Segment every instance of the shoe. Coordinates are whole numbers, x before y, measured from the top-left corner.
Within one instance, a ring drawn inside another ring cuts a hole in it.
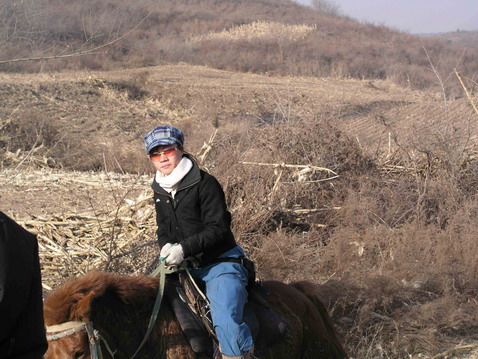
[[[250,350],[242,355],[238,356],[227,356],[223,354],[222,357],[224,359],[256,359],[256,358],[253,354],[254,350],[254,346],[252,346]]]

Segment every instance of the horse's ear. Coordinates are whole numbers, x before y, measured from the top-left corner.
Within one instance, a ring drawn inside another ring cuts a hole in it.
[[[74,310],[74,317],[75,319],[79,319],[84,322],[86,322],[89,320],[89,316],[91,307],[91,302],[94,297],[95,293],[96,292],[92,291],[89,293],[80,300],[77,303]]]

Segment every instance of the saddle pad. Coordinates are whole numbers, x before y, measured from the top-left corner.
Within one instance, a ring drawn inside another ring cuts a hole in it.
[[[166,295],[170,303],[174,313],[179,322],[182,329],[192,349],[196,353],[204,353],[212,358],[213,350],[213,342],[200,318],[192,312],[190,308],[186,303],[185,299],[186,297],[178,280],[172,280],[168,277],[165,289]]]

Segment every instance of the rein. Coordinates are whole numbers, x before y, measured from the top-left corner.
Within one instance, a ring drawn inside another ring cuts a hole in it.
[[[116,351],[112,351],[105,339],[101,335],[97,330],[93,328],[93,323],[90,321],[86,323],[78,321],[70,321],[61,324],[49,326],[46,327],[47,333],[46,337],[48,341],[52,341],[67,337],[81,332],[86,331],[88,336],[88,342],[92,359],[103,359],[100,346],[100,341],[103,342],[110,355],[114,358]],[[160,265],[149,275],[153,277],[160,275],[160,281],[156,298],[151,316],[149,321],[147,330],[141,343],[131,358],[134,359],[146,342],[152,331],[157,318],[164,294],[165,282],[166,275],[175,272],[181,268],[186,268],[185,265],[177,269],[173,269],[166,267],[164,260],[160,260]]]
[[[130,359],[134,359],[138,353],[142,348],[146,342],[148,338],[151,333],[158,315],[160,307],[163,297],[164,293],[165,283],[166,274],[174,273],[177,269],[173,269],[166,267],[165,260],[160,259],[160,263],[158,267],[149,275],[153,278],[159,274],[160,278],[160,284],[159,282],[158,292],[150,319],[147,330],[143,339],[140,345],[136,351]]]

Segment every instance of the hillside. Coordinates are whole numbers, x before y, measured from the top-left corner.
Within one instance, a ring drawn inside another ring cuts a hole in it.
[[[151,169],[143,150],[142,135],[153,126],[168,122],[185,130],[186,146],[223,185],[234,220],[234,235],[256,262],[260,279],[309,280],[317,283],[349,352],[355,358],[443,357],[453,350],[457,358],[472,358],[476,354],[477,292],[477,209],[476,114],[464,100],[445,100],[433,92],[406,89],[388,80],[365,80],[304,77],[278,77],[241,73],[183,64],[110,71],[71,71],[37,74],[2,74],[0,81],[0,198],[3,210],[39,236],[44,288],[46,292],[69,276],[95,269],[132,273],[146,273],[157,258],[150,187]]]
[[[476,48],[467,49],[463,55],[463,46],[448,45],[442,41],[405,34],[383,27],[359,23],[345,17],[331,16],[287,0],[249,0],[233,1],[197,0],[123,1],[111,2],[107,0],[74,2],[63,0],[18,1],[10,0],[0,4],[0,60],[52,56],[58,58],[48,61],[27,61],[0,63],[0,70],[25,72],[56,71],[67,69],[110,69],[184,62],[227,70],[285,76],[289,75],[300,76],[384,79],[389,79],[401,85],[422,88],[436,85],[438,75],[429,70],[432,62],[440,74],[444,79],[457,65],[460,72],[471,77],[478,69]],[[454,89],[453,96],[461,95],[460,89],[444,84]]]
[[[474,48],[478,47],[478,31],[455,31],[457,32],[452,32],[433,35],[433,37],[444,40],[446,43],[451,44],[458,45],[462,47],[470,47]]]
[[[242,128],[284,120],[291,121],[325,119],[357,140],[367,153],[389,153],[404,144],[416,143],[438,131],[449,139],[462,140],[468,148],[474,148],[477,139],[475,128],[469,121],[472,111],[464,100],[452,100],[445,102],[431,93],[407,90],[386,81],[368,81],[302,78],[276,78],[258,75],[249,75],[200,67],[178,65],[107,72],[92,72],[79,76],[75,72],[34,77],[30,75],[4,75],[0,81],[0,92],[3,102],[0,117],[9,119],[9,124],[3,129],[9,132],[9,140],[4,143],[10,151],[27,150],[34,144],[52,147],[47,153],[56,162],[51,166],[79,170],[103,169],[105,161],[101,153],[114,149],[114,158],[105,159],[109,169],[122,170],[129,172],[143,172],[146,161],[140,152],[142,134],[159,122],[175,123],[186,129],[186,134],[195,133],[192,150],[197,151],[217,127],[225,134],[235,132]],[[120,148],[115,148],[113,140],[122,142]],[[71,162],[70,156],[84,158]]]

